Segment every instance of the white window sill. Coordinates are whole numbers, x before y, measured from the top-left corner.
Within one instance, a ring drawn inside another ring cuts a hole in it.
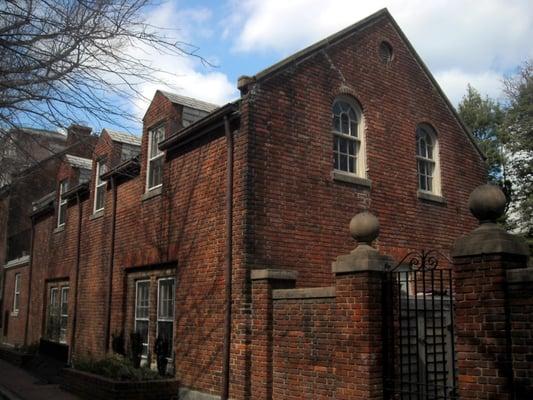
[[[159,185],[149,190],[142,195],[142,201],[144,201],[160,195],[162,194],[162,185]]]
[[[62,232],[65,230],[65,224],[63,224],[57,227],[53,230],[53,233],[57,233]]]
[[[92,220],[100,218],[104,216],[104,209],[100,209],[92,214],[89,218],[89,220]]]
[[[434,194],[429,192],[418,190],[417,195],[418,199],[441,204],[447,204],[447,202],[445,198],[439,195]]]
[[[369,188],[371,188],[371,180],[351,174],[341,171],[334,170],[332,173],[333,180],[352,184]]]

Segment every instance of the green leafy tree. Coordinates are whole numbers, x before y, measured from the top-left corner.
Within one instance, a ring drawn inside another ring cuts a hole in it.
[[[507,77],[504,81],[504,92],[507,100],[503,139],[506,156],[507,175],[512,184],[511,203],[508,218],[511,228],[525,235],[533,242],[533,60],[529,60],[522,65],[514,75]]]
[[[504,118],[504,113],[498,102],[488,97],[482,98],[479,92],[472,86],[468,84],[467,92],[459,104],[458,109],[459,114],[467,126],[471,131],[481,149],[487,157],[488,175],[489,181],[496,183],[503,183],[503,163],[501,135],[501,129]]]

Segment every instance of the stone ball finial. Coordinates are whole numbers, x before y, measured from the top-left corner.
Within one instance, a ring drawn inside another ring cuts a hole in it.
[[[493,222],[503,215],[504,213],[507,200],[503,192],[498,185],[484,184],[475,188],[470,195],[468,204],[471,212],[481,223],[488,222]]]
[[[355,239],[360,243],[365,243],[369,244],[378,237],[380,227],[378,218],[371,213],[366,211],[356,215],[351,219],[349,227],[350,227],[350,232],[353,238]]]

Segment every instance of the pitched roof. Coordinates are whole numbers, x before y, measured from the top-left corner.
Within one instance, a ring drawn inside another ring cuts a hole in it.
[[[128,144],[136,146],[141,146],[141,138],[137,136],[130,134],[126,132],[115,131],[104,127],[103,131],[107,132],[107,133],[111,138],[112,140],[116,142]]]
[[[170,101],[173,103],[180,104],[194,109],[206,111],[207,112],[211,112],[220,107],[218,105],[206,102],[196,99],[164,91],[157,90],[162,94]]]
[[[15,128],[10,131],[18,131],[38,136],[43,136],[52,138],[63,141],[66,141],[67,136],[56,131],[52,131],[48,130],[34,128],[28,127],[21,127],[19,128]]]
[[[66,154],[65,157],[68,162],[74,167],[84,169],[91,170],[92,168],[92,160],[68,154]]]

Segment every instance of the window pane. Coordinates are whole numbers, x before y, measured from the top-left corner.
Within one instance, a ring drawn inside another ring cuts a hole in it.
[[[340,169],[340,163],[339,156],[338,152],[335,152],[334,155],[334,168],[338,170]]]
[[[348,116],[346,113],[342,113],[341,116],[341,132],[345,134],[349,134],[349,121]]]
[[[136,308],[135,313],[136,318],[148,318],[149,314],[149,281],[137,282]]]
[[[347,156],[343,154],[341,154],[340,157],[340,170],[344,171],[348,171],[347,162]]]
[[[148,321],[140,320],[136,320],[135,325],[135,331],[139,333],[141,337],[143,345],[142,356],[147,356],[148,350]]]
[[[158,312],[158,318],[165,318],[172,319],[174,312],[174,279],[163,279],[159,281],[159,289]]]
[[[173,339],[172,341],[173,335],[173,321],[159,321],[157,329],[158,333],[158,338],[161,338],[167,342],[167,348],[166,357],[170,358],[172,355]]]
[[[346,154],[348,151],[348,140],[347,140],[343,138],[341,139],[340,140],[340,152]]]
[[[96,202],[95,209],[98,210],[104,208],[104,193],[105,187],[101,186],[96,189]]]
[[[69,289],[67,288],[63,288],[61,292],[62,296],[61,301],[61,314],[64,315],[68,315],[68,297]]]
[[[154,187],[162,183],[162,175],[163,157],[160,157],[150,162],[150,169],[149,184],[149,188]]]
[[[355,158],[351,157],[350,156],[348,160],[349,162],[349,172],[354,173],[355,173]]]
[[[351,140],[350,139],[348,146],[348,154],[354,156],[356,155],[356,152],[355,147],[356,149],[355,141]]]

